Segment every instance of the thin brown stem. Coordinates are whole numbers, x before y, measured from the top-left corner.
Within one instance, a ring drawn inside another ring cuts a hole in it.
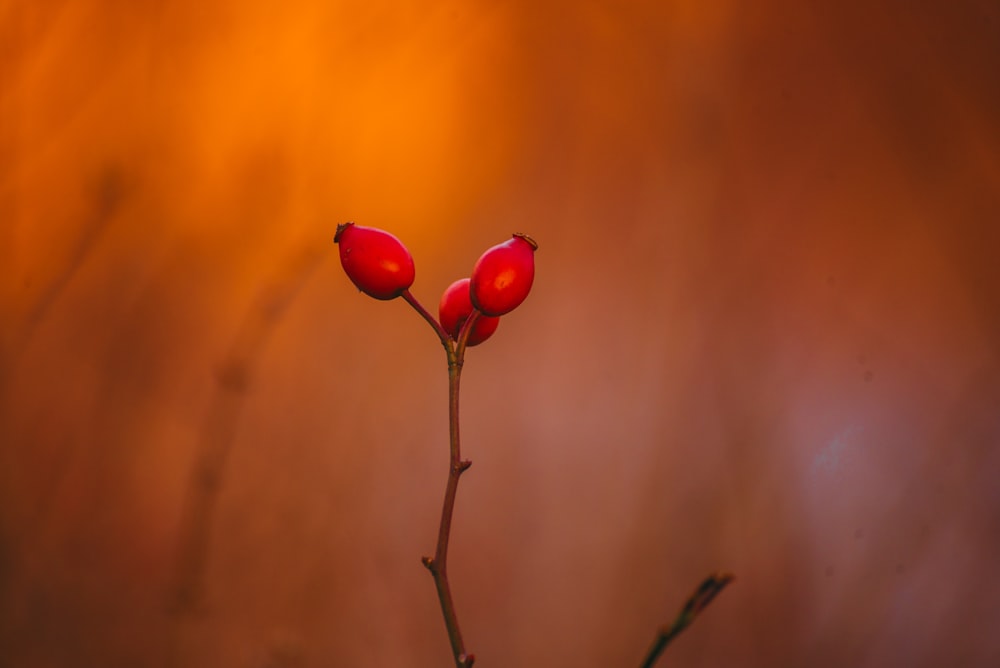
[[[450,353],[452,342],[448,334],[439,323],[420,303],[412,294],[408,289],[403,291],[401,297],[426,321],[432,328],[438,336],[445,348]]]
[[[424,558],[423,563],[430,571],[434,579],[455,661],[458,668],[469,668],[473,664],[474,656],[466,652],[456,613],[447,572],[447,560],[451,526],[459,479],[462,473],[471,465],[470,461],[461,459],[459,436],[459,390],[462,362],[454,352],[449,351],[449,401],[450,453],[449,472],[443,504],[436,549],[433,558]]]
[[[447,572],[447,560],[452,520],[459,479],[464,471],[471,465],[471,461],[461,459],[459,424],[459,388],[466,344],[473,325],[479,314],[475,311],[464,323],[457,341],[452,340],[440,324],[419,302],[409,291],[405,290],[401,295],[432,327],[444,346],[447,356],[449,380],[449,438],[450,444],[449,471],[434,557],[423,557],[422,562],[432,574],[440,603],[455,662],[457,668],[472,668],[475,656],[466,652],[456,613]]]
[[[652,668],[662,652],[675,637],[692,623],[695,618],[733,578],[732,574],[724,573],[715,573],[704,580],[698,588],[686,602],[678,616],[671,625],[662,627],[659,631],[640,668]]]

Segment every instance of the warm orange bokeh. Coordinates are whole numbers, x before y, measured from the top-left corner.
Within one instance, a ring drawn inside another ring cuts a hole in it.
[[[336,224],[348,219],[394,231],[416,257],[416,294],[430,309],[486,248],[524,230],[540,242],[534,292],[466,362],[462,401],[465,454],[476,462],[460,488],[450,568],[466,641],[483,666],[636,666],[655,631],[709,571],[730,569],[738,579],[666,653],[673,666],[988,666],[1000,664],[1000,589],[991,574],[1000,557],[1000,120],[1000,14],[988,3],[824,2],[427,3],[0,0],[0,666],[448,666],[451,658],[432,584],[418,557],[433,550],[447,461],[445,358],[432,332],[402,303],[364,299],[341,272],[332,240]]]

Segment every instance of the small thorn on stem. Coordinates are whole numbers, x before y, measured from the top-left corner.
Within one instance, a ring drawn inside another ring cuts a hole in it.
[[[423,556],[421,559],[422,564],[429,570],[433,571],[434,565],[434,561],[432,557]]]
[[[472,460],[463,460],[459,462],[458,469],[458,473],[461,473],[468,469],[472,464]]]
[[[475,660],[475,656],[472,654],[466,655],[462,654],[459,658],[461,665],[466,668],[471,668]]]

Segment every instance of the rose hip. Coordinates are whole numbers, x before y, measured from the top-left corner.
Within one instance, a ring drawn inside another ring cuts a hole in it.
[[[414,262],[409,252],[396,236],[379,229],[359,226],[351,222],[338,225],[334,240],[338,244],[341,263],[348,276],[358,289],[375,299],[388,300],[398,297],[413,284],[415,273]]]
[[[510,312],[523,302],[531,288],[534,276],[534,253],[538,246],[536,242],[527,235],[515,233],[512,239],[488,249],[478,260],[473,270],[470,283],[472,304],[486,316],[499,316]]]
[[[473,311],[469,286],[470,278],[463,278],[451,284],[444,292],[439,307],[439,322],[445,330],[453,339],[457,340],[462,327]],[[499,324],[500,318],[480,315],[472,326],[467,342],[467,346],[475,346],[487,340],[496,330]]]

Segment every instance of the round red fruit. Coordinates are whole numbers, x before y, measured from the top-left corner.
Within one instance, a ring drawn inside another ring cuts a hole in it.
[[[451,284],[445,291],[442,297],[439,308],[439,317],[440,323],[445,330],[453,339],[457,340],[462,327],[473,311],[473,307],[470,296],[470,278],[463,278]],[[500,318],[480,315],[473,324],[467,342],[467,346],[475,346],[487,340],[496,330],[499,324]]]
[[[414,262],[409,252],[396,236],[379,229],[360,226],[350,222],[338,225],[334,241],[338,244],[341,263],[348,276],[358,289],[375,299],[388,300],[398,297],[412,285],[415,275]]]
[[[488,249],[478,260],[473,270],[471,278],[471,300],[473,305],[484,314],[490,316],[499,316],[510,312],[522,303],[530,291],[534,276],[534,253],[538,247],[537,243],[527,235],[515,233],[512,239]]]

